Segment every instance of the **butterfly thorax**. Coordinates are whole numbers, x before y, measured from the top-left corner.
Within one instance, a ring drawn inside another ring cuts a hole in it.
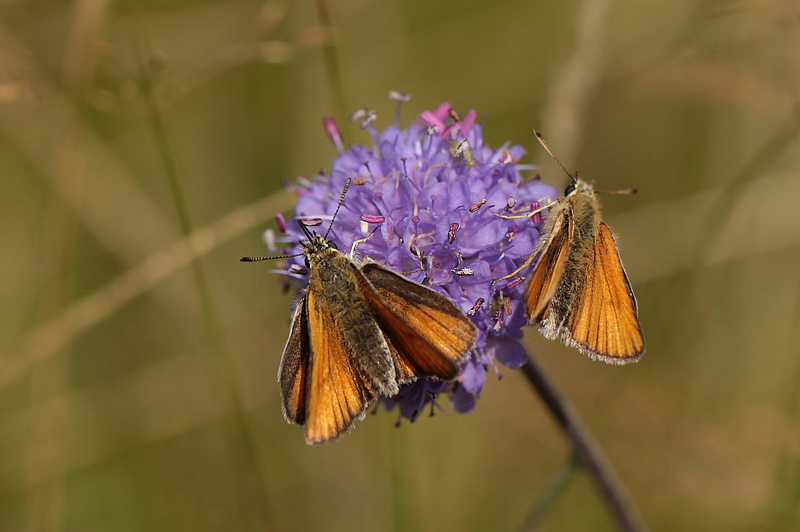
[[[320,235],[315,234],[311,239],[301,242],[306,259],[307,266],[312,270],[309,282],[309,290],[319,292],[326,291],[326,296],[330,298],[355,300],[359,298],[351,261],[330,242]],[[348,304],[355,301],[347,301]]]
[[[564,199],[572,205],[575,223],[575,233],[574,237],[578,239],[578,243],[585,245],[589,243],[594,239],[600,219],[599,205],[592,185],[584,180],[577,179],[574,185],[574,190]]]

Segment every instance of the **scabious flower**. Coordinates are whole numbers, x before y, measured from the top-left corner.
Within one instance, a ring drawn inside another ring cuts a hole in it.
[[[388,410],[397,406],[401,417],[413,420],[442,393],[447,394],[454,409],[463,413],[473,411],[484,385],[488,366],[500,376],[495,360],[512,370],[524,364],[527,354],[519,342],[525,322],[523,303],[526,270],[501,281],[492,282],[514,272],[530,255],[540,238],[541,216],[521,216],[537,209],[544,197],[554,198],[557,191],[533,178],[524,182],[519,171],[536,169],[516,163],[525,151],[520,145],[492,148],[483,141],[481,126],[475,124],[476,111],[471,111],[462,119],[446,102],[433,111],[425,111],[403,130],[398,123],[380,132],[374,126],[375,114],[364,109],[353,116],[372,137],[372,147],[359,144],[344,146],[336,124],[329,118],[323,124],[339,153],[330,171],[292,185],[299,195],[295,219],[288,224],[281,216],[278,220],[283,242],[296,245],[289,253],[301,253],[298,243],[304,236],[295,220],[300,219],[324,233],[336,209],[347,178],[352,182],[328,237],[346,254],[354,241],[375,233],[357,246],[356,258],[367,257],[449,296],[472,320],[479,330],[474,350],[455,381],[445,382],[422,379],[402,386],[399,394],[380,400]],[[281,273],[304,284],[309,276],[302,257],[290,258]]]

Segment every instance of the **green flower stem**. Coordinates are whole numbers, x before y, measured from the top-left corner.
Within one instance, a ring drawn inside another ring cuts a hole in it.
[[[558,392],[553,384],[533,358],[529,356],[522,368],[525,375],[552,414],[571,444],[576,455],[593,480],[610,511],[620,530],[626,532],[646,532],[647,528],[637,510],[631,501],[613,468],[571,404]]]

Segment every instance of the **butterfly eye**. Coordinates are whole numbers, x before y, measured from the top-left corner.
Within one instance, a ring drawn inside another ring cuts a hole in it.
[[[310,265],[309,260],[307,256],[305,256],[304,259],[304,263],[306,267],[310,269],[311,268]]]
[[[565,190],[564,195],[567,196],[574,192],[576,189],[575,185],[573,184],[571,184],[567,186]]]
[[[334,241],[328,241],[328,245],[334,249],[336,249],[338,252],[338,247]]]

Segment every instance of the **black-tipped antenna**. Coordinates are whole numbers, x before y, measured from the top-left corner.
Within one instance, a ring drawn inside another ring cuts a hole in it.
[[[634,188],[628,188],[630,189],[626,189],[611,191],[602,191],[596,190],[595,192],[602,194],[611,194],[628,195],[632,195],[638,193],[638,189]]]
[[[286,255],[263,256],[259,257],[249,257],[245,256],[240,259],[241,262],[257,262],[267,260],[283,259],[286,258],[301,256],[303,255],[301,252],[300,254]]]
[[[549,147],[541,134],[538,130],[534,130],[534,133],[540,143],[555,161],[568,176],[571,179],[572,183],[576,183],[577,179],[570,174],[569,172],[559,160],[553,153]]]
[[[326,241],[328,236],[332,228],[333,223],[337,215],[339,210],[342,205],[346,194],[348,190],[351,183],[351,178],[348,178],[345,183],[339,202],[324,237]]]

